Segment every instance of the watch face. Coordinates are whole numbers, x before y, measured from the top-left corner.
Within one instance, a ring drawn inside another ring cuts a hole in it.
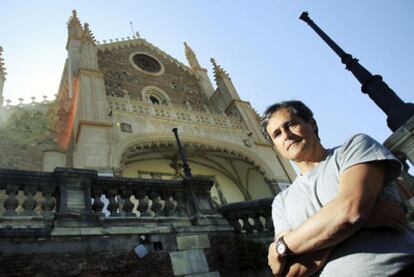
[[[280,244],[277,244],[276,248],[277,252],[281,255],[284,255],[286,252],[286,246],[282,243],[278,243]]]

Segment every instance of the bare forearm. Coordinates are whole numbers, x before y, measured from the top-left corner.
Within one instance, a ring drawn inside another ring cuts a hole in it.
[[[343,172],[340,178],[339,189],[337,196],[304,222],[300,226],[284,235],[284,239],[290,250],[295,254],[299,254],[329,247],[338,244],[350,236],[363,226],[364,223],[369,217],[382,188],[384,179],[384,165],[381,163],[372,163],[368,164],[359,164],[351,167]]]
[[[353,218],[350,216],[350,207],[352,203],[340,198],[336,198],[330,202],[298,227],[284,235],[284,239],[290,250],[296,255],[329,247],[337,244],[349,237],[360,228],[362,227],[364,218]]]

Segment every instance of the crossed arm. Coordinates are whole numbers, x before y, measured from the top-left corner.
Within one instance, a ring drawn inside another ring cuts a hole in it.
[[[286,259],[281,257],[276,253],[274,243],[270,245],[268,258],[273,274],[277,275],[288,272],[287,275],[296,276],[308,276],[313,274],[325,264],[333,248],[338,244],[353,234],[363,226],[367,224],[369,227],[373,227],[383,225],[400,224],[401,220],[393,219],[394,215],[390,214],[389,222],[382,220],[380,224],[377,220],[375,220],[377,209],[373,214],[373,209],[375,205],[385,205],[384,202],[379,201],[379,195],[383,187],[384,179],[385,166],[383,162],[369,162],[355,165],[347,169],[341,174],[338,193],[335,198],[329,202],[317,212],[296,228],[292,230],[287,230],[278,235],[283,237],[293,256],[286,266]]]

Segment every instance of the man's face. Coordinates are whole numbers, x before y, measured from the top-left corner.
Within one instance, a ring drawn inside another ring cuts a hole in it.
[[[306,161],[311,161],[313,152],[314,154],[319,141],[315,132],[316,126],[314,122],[310,123],[307,123],[301,118],[292,113],[288,108],[282,108],[272,114],[267,127],[266,130],[280,154],[286,158],[295,162]]]

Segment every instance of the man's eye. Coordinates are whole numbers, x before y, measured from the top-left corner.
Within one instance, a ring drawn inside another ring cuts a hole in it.
[[[280,132],[275,132],[274,134],[274,138],[280,137],[278,136],[282,133]]]
[[[294,128],[298,126],[298,123],[294,121],[290,122],[287,124],[288,129],[289,128]]]

